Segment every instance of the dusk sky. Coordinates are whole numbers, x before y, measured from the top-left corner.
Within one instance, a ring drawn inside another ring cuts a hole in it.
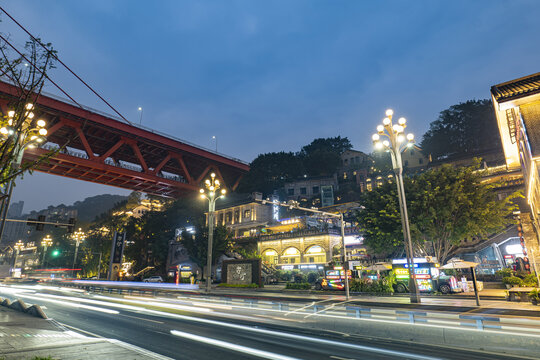
[[[318,137],[347,136],[357,150],[371,152],[371,135],[389,107],[409,120],[409,128],[419,139],[441,110],[465,100],[489,98],[489,86],[540,71],[540,2],[536,0],[490,1],[300,1],[210,1],[4,0],[1,6],[38,37],[53,44],[61,59],[91,85],[133,123],[139,121],[138,106],[144,107],[142,124],[208,148],[214,148],[213,135],[218,137],[218,151],[250,162],[260,153],[279,151],[296,151]],[[18,182],[12,201],[25,200],[25,211],[62,203],[69,204],[92,195],[107,193],[129,193],[118,189],[36,173]],[[81,103],[111,113],[109,109],[64,70],[58,68],[50,74],[71,96]],[[27,37],[2,13],[0,31],[8,34],[21,47]],[[45,91],[59,93],[49,85]]]

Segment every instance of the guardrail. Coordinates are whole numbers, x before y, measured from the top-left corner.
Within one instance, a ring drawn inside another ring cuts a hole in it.
[[[149,288],[144,284],[139,284],[140,288],[102,286],[89,284],[85,282],[67,282],[60,285],[82,288],[88,291],[104,294],[112,294],[134,296],[167,296],[167,299],[160,299],[166,308],[167,301],[172,301],[179,304],[198,307],[224,305],[229,306],[231,310],[252,310],[269,311],[274,313],[279,312],[285,317],[295,314],[306,317],[319,316],[337,317],[347,319],[362,321],[389,321],[398,323],[440,325],[458,328],[462,327],[481,331],[510,332],[521,334],[536,334],[540,337],[540,320],[521,317],[506,317],[502,316],[465,314],[453,312],[437,311],[408,310],[362,306],[352,306],[342,302],[336,302],[330,299],[310,302],[294,301],[281,301],[251,298],[236,298],[228,296],[220,296],[206,297],[202,294],[172,292],[176,288]]]

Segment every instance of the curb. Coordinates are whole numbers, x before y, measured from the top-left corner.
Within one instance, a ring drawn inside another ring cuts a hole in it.
[[[6,298],[0,298],[0,305],[7,307],[11,309],[31,315],[37,317],[44,319],[48,318],[44,312],[39,305],[33,305],[29,306],[22,301],[24,300],[18,299],[12,302]]]

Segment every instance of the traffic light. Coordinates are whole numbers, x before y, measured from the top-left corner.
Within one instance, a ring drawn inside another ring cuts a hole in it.
[[[43,231],[44,229],[44,223],[46,219],[46,216],[44,215],[39,215],[37,219],[28,218],[26,224],[29,226],[34,226],[36,227],[36,231]]]
[[[36,231],[43,231],[44,229],[45,224],[42,222],[45,222],[46,218],[46,216],[44,215],[39,215],[38,217],[38,221],[36,225]]]
[[[54,249],[56,250],[53,250],[51,254],[53,256],[51,257],[56,257],[60,255],[60,251],[58,249]]]
[[[74,218],[70,218],[68,222],[67,231],[68,234],[74,232],[75,222],[76,224],[76,219]]]

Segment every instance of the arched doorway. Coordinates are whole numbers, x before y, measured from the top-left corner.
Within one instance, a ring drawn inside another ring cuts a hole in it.
[[[273,249],[266,249],[262,254],[262,260],[269,263],[270,264],[277,264],[279,259],[277,251]]]
[[[288,247],[290,248],[285,249],[281,257],[282,259],[282,263],[287,264],[291,264],[300,263],[301,254],[299,250],[297,248],[293,247]]]
[[[308,248],[305,252],[304,256],[305,262],[310,263],[325,263],[327,262],[326,257],[326,253],[325,249],[318,245],[313,245]]]

